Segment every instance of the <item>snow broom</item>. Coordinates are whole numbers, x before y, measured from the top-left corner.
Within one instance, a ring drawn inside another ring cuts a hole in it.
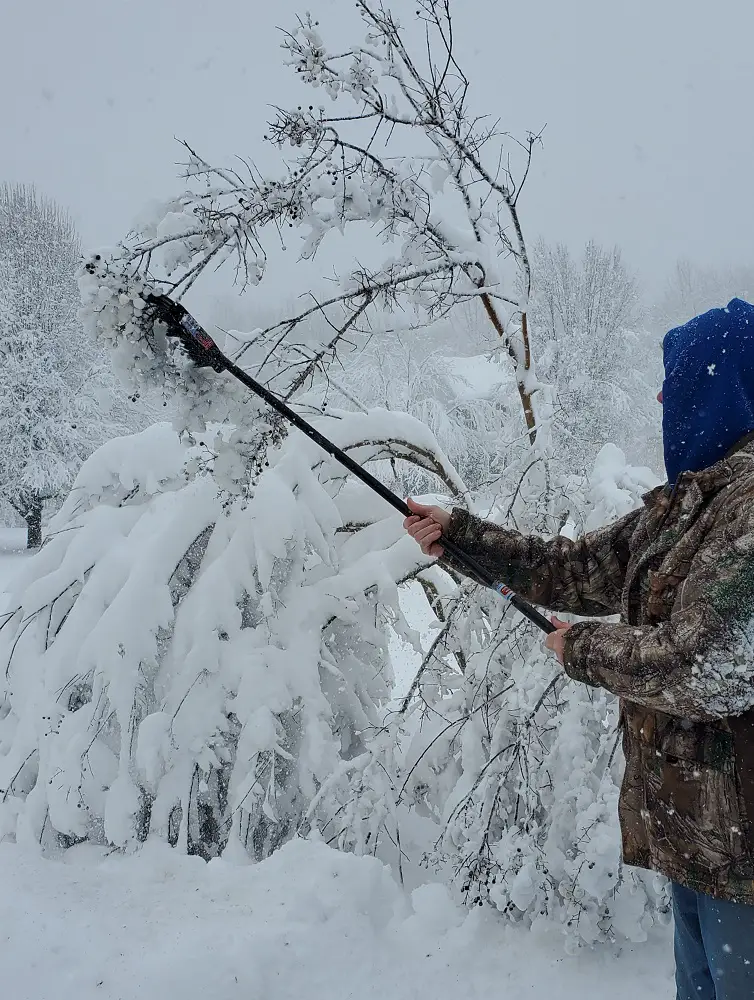
[[[191,360],[199,367],[209,367],[219,373],[228,372],[261,399],[287,421],[298,429],[405,517],[413,514],[406,503],[264,386],[235,364],[220,350],[210,336],[184,307],[166,295],[150,294],[148,298],[154,320],[165,325],[167,337],[177,337]],[[552,633],[555,629],[548,619],[501,581],[496,580],[479,562],[446,537],[440,537],[439,542],[453,559],[480,582],[497,592],[520,613],[545,633]]]

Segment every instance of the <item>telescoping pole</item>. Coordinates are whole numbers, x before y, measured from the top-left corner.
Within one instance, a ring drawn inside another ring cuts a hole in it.
[[[150,299],[157,319],[166,325],[169,336],[179,336],[191,358],[200,366],[211,367],[218,372],[227,371],[259,397],[268,405],[330,455],[367,486],[406,517],[413,514],[406,503],[280,399],[223,354],[209,335],[182,305],[163,295],[153,295]],[[437,541],[455,561],[485,585],[496,591],[520,613],[545,633],[551,633],[556,629],[548,619],[529,603],[492,575],[484,566],[449,539],[443,536]]]

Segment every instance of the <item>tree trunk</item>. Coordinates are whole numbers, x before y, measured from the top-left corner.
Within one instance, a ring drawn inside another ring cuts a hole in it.
[[[24,516],[27,526],[27,549],[40,548],[42,543],[42,511],[43,503],[41,499],[33,499],[27,506]]]
[[[525,375],[530,371],[531,363],[531,351],[528,331],[527,316],[525,312],[521,314],[521,333],[523,344],[523,358],[519,357],[513,345],[508,338],[498,313],[489,295],[485,293],[480,296],[486,312],[496,331],[505,344],[507,351],[513,362],[518,388],[531,445],[534,445],[536,438],[536,423],[531,394],[526,387]]]

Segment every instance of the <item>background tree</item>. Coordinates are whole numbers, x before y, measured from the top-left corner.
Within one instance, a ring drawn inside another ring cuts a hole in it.
[[[28,547],[38,547],[42,540],[42,515],[45,502],[59,499],[72,482],[81,463],[102,442],[125,428],[125,394],[112,377],[108,357],[82,333],[77,317],[79,298],[75,275],[81,259],[80,243],[72,221],[58,205],[38,195],[32,187],[3,185],[0,189],[0,434],[3,443],[0,452],[0,497],[26,521]]]
[[[750,265],[717,268],[701,266],[685,258],[679,261],[666,283],[663,291],[651,312],[651,322],[660,337],[669,329],[684,323],[693,317],[710,309],[726,305],[734,297],[740,297],[750,302],[754,296],[754,268]]]
[[[539,370],[542,378],[552,385],[556,401],[553,428],[558,450],[565,456],[570,469],[583,475],[589,473],[601,448],[609,441],[619,445],[631,460],[660,469],[659,434],[660,411],[654,399],[662,380],[662,360],[659,339],[647,329],[638,283],[625,264],[619,248],[606,249],[589,240],[578,259],[563,243],[551,246],[540,239],[532,249],[533,291],[529,309],[531,321],[540,342]]]

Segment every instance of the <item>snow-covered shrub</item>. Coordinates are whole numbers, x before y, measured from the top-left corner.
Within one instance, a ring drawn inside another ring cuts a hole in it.
[[[311,821],[340,843],[371,850],[391,811],[382,809],[384,775],[364,752],[370,735],[379,731],[392,684],[384,630],[399,619],[396,582],[415,573],[423,561],[389,507],[348,483],[314,446],[297,435],[267,453],[268,465],[247,496],[225,488],[204,455],[213,451],[210,432],[189,447],[167,423],[105,445],[85,464],[63,508],[54,519],[47,544],[19,578],[0,632],[3,714],[0,730],[1,835],[47,846],[89,838],[129,849],[151,835],[208,856],[240,843],[253,857],[262,857]],[[427,431],[411,418],[377,411],[324,420],[328,433],[363,461],[393,436],[416,441],[441,464],[446,462]]]
[[[411,698],[404,703],[412,735],[405,754],[404,795],[437,821],[438,845],[434,855],[454,867],[469,903],[491,903],[512,920],[561,922],[571,946],[603,940],[643,940],[666,901],[649,876],[621,864],[617,804],[622,759],[618,742],[618,701],[604,691],[569,682],[532,629],[518,621],[493,593],[467,587],[444,601],[438,645],[425,660]],[[559,492],[556,462],[549,463],[553,500],[568,494],[570,533],[604,524],[636,506],[642,494],[658,482],[650,470],[628,467],[622,452],[610,444],[601,451],[590,481],[581,485],[570,475]],[[515,500],[520,528],[538,519],[532,515],[533,495]],[[504,497],[491,509],[491,519],[505,519],[510,498]]]

